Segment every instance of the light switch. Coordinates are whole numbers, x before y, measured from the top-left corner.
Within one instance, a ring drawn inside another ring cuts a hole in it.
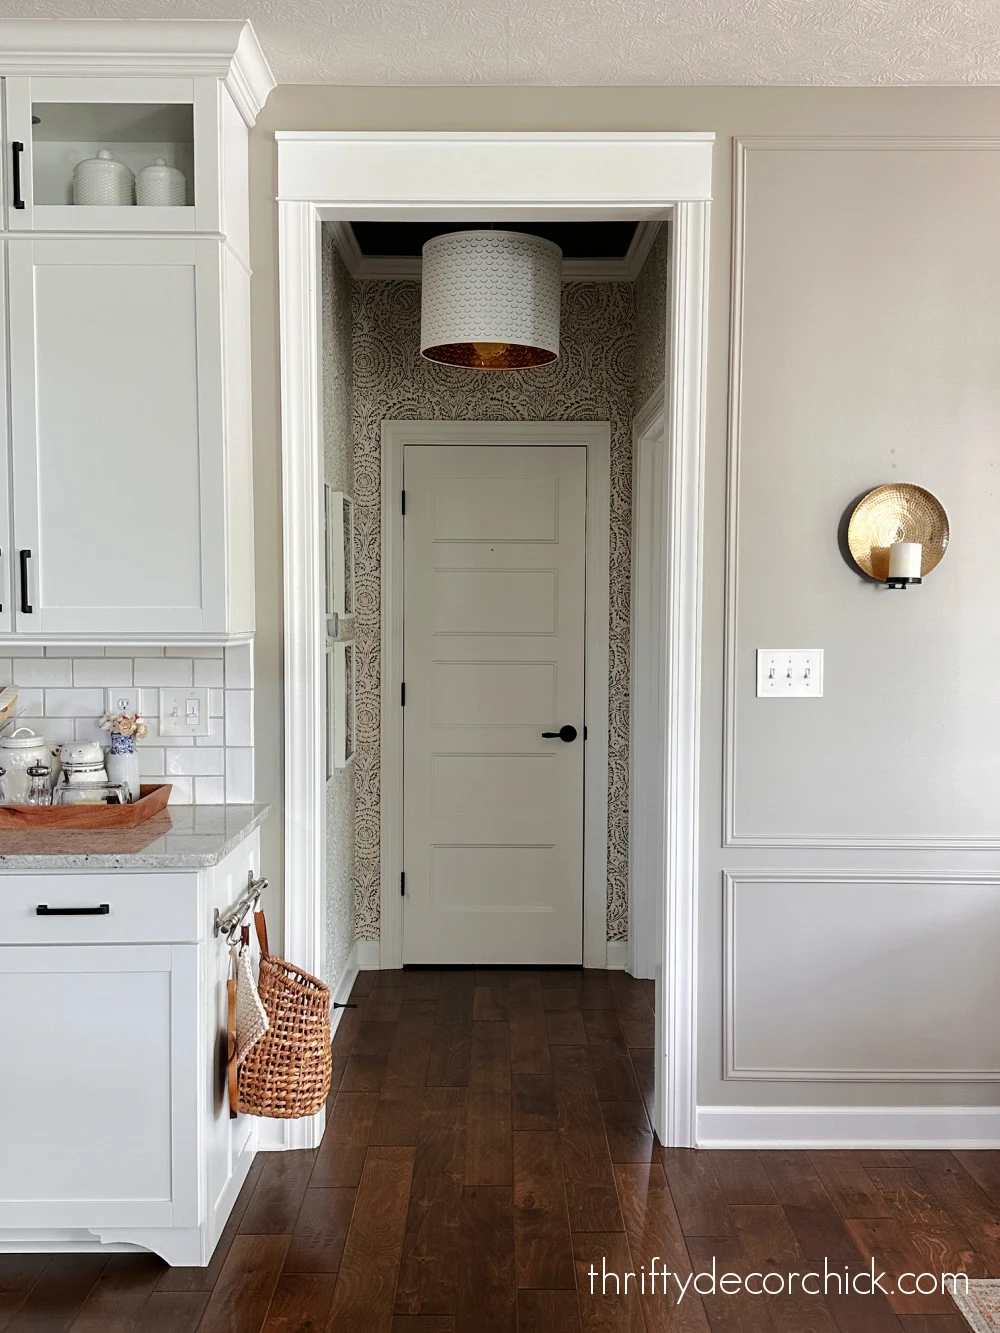
[[[161,688],[159,694],[160,712],[159,731],[162,736],[201,736],[210,734],[208,689],[201,687],[188,688]]]
[[[757,649],[757,698],[819,697],[823,696],[823,650],[778,650]]]

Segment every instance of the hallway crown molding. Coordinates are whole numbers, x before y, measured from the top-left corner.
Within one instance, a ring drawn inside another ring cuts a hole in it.
[[[0,19],[0,75],[17,75],[28,69],[33,77],[74,75],[84,77],[213,77],[223,79],[246,124],[252,128],[276,81],[251,24],[237,21],[162,22],[92,19],[79,21]]]
[[[359,247],[352,227],[348,222],[334,221],[327,224],[327,231],[352,280],[399,280],[420,281],[422,276],[422,258],[416,255],[398,256],[365,255]],[[653,220],[637,224],[635,235],[624,257],[562,258],[562,281],[621,281],[634,282],[639,276],[662,224]]]

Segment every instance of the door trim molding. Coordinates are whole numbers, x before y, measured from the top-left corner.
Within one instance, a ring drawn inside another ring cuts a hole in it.
[[[547,447],[584,446],[587,450],[586,528],[585,721],[587,729],[584,792],[583,966],[605,969],[608,962],[607,927],[607,849],[610,628],[610,424],[606,422],[388,421],[382,421],[381,560],[382,631],[380,761],[381,765],[380,916],[380,966],[384,969],[402,967],[402,900],[398,889],[403,866],[403,711],[400,702],[404,655],[403,596],[403,520],[399,498],[403,485],[403,451],[406,446],[461,445],[471,446]]]
[[[377,219],[499,221],[545,215],[571,219],[672,219],[671,301],[666,372],[671,391],[663,446],[669,459],[655,513],[671,516],[666,625],[658,649],[657,678],[665,729],[664,878],[655,888],[663,903],[663,923],[658,934],[656,1131],[666,1146],[695,1145],[698,771],[705,401],[708,240],[714,135],[566,134],[428,135],[405,133],[278,132],[280,361],[282,418],[284,601],[285,628],[284,731],[285,941],[304,965],[322,956],[323,864],[313,848],[323,846],[324,757],[307,741],[324,707],[323,642],[314,620],[313,578],[306,566],[318,559],[319,507],[303,490],[309,476],[318,476],[322,451],[322,415],[315,395],[321,346],[318,267],[311,243],[323,220]],[[322,1117],[284,1124],[287,1146],[317,1147],[322,1130]],[[352,174],[341,170],[345,155],[358,167]]]

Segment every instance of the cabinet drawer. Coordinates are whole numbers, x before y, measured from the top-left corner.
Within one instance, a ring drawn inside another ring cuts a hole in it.
[[[82,944],[196,942],[198,938],[198,874],[135,873],[93,874],[71,872],[63,874],[5,874],[0,877],[0,944]],[[50,909],[90,909],[107,907],[107,912],[38,913],[39,906]]]

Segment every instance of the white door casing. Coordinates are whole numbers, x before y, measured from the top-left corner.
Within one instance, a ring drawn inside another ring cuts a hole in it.
[[[403,798],[405,896],[403,893],[403,963],[543,965],[582,963],[583,819],[585,743],[584,657],[585,653],[587,447],[435,445],[405,446]],[[568,742],[553,735],[564,725],[576,732]]]
[[[657,1132],[663,1144],[692,1147],[695,1142],[698,830],[703,496],[710,210],[714,137],[713,133],[477,133],[277,131],[285,634],[285,885],[285,949],[316,973],[323,968],[323,865],[320,851],[325,770],[322,748],[310,738],[323,707],[325,646],[319,589],[324,545],[319,483],[322,473],[320,254],[322,222],[364,217],[374,220],[458,220],[472,223],[549,217],[569,220],[669,218],[672,222],[671,298],[668,309],[666,382],[670,385],[663,444],[665,467],[654,513],[671,527],[664,563],[665,622],[654,667],[664,727],[666,803],[656,832],[664,848],[663,881],[655,887],[664,921],[658,939]],[[399,860],[401,838],[382,828],[382,967],[401,954],[398,923],[385,913],[386,867]],[[309,1121],[286,1125],[286,1146],[316,1147],[322,1127]],[[585,957],[593,928],[585,889]],[[587,829],[593,828],[588,790]]]

